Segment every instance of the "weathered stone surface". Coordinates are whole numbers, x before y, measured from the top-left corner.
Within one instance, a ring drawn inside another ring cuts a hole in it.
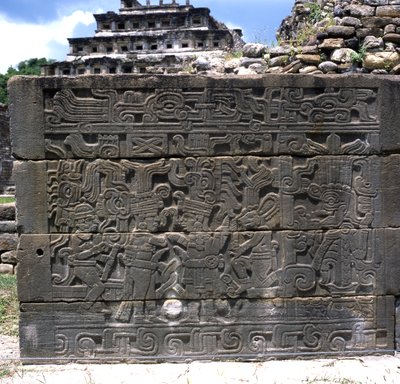
[[[338,49],[344,47],[344,39],[340,38],[334,38],[336,39],[330,38],[331,39],[326,38],[328,39],[324,39],[322,43],[317,46],[321,49]]]
[[[143,302],[125,302],[123,307],[130,308],[128,317],[121,318],[120,304],[99,302],[89,308],[84,303],[30,304],[22,304],[20,335],[22,348],[21,357],[29,358],[35,356],[45,358],[56,356],[60,358],[95,361],[106,356],[109,362],[122,361],[126,362],[149,361],[174,361],[208,359],[223,359],[248,360],[277,355],[285,357],[307,353],[308,357],[320,353],[335,355],[352,352],[394,350],[394,311],[395,305],[393,297],[368,297],[260,300],[256,301],[241,299],[234,302],[223,300],[202,300],[190,301],[170,300],[148,301],[143,308]]]
[[[349,48],[339,48],[341,49],[334,50],[331,56],[331,61],[338,63],[347,63],[351,62],[352,55],[356,53],[355,51]]]
[[[0,233],[0,251],[4,251],[17,250],[18,238],[17,234],[14,234]]]
[[[303,54],[299,54],[295,57],[304,63],[317,65],[321,62],[321,58],[320,55]]]
[[[327,73],[332,71],[336,71],[338,69],[338,65],[335,63],[331,61],[325,61],[321,63],[320,63],[318,67],[322,72]]]
[[[399,269],[396,245],[400,239],[400,229],[354,230],[335,230],[326,231],[288,231],[200,233],[125,234],[79,234],[66,236],[52,235],[26,235],[22,237],[18,255],[19,265],[19,297],[22,302],[97,301],[151,300],[162,299],[229,299],[246,298],[251,299],[329,296],[400,295],[400,285],[398,281]]]
[[[356,30],[356,35],[359,39],[363,39],[368,36],[382,37],[384,33],[384,32],[382,28],[360,28]]]
[[[17,228],[16,227],[16,222],[14,221],[0,221],[0,233],[12,233],[16,232]]]
[[[8,221],[15,220],[15,203],[8,203],[4,204],[0,204],[0,221]]]
[[[357,28],[362,26],[363,25],[362,21],[358,18],[352,17],[344,17],[339,21],[340,25],[347,26],[355,27]]]
[[[373,53],[368,53],[365,55],[364,64],[365,68],[370,70],[379,69],[383,69],[390,70],[399,64],[400,64],[400,54],[397,52],[375,52]]]
[[[383,36],[383,40],[388,42],[392,42],[398,44],[400,44],[400,34],[394,33],[388,33]]]
[[[329,133],[325,144],[332,149],[336,148],[338,156],[316,156],[308,158],[287,157],[257,157],[253,156],[204,158],[153,160],[139,162],[126,160],[116,161],[98,160],[94,161],[72,160],[17,163],[17,175],[23,175],[23,179],[18,179],[21,191],[31,185],[34,179],[26,177],[41,168],[42,174],[35,174],[35,179],[47,187],[48,193],[35,196],[35,214],[23,215],[20,211],[27,212],[33,196],[20,194],[18,202],[18,225],[21,233],[73,233],[81,231],[100,232],[117,232],[209,231],[273,229],[294,229],[299,230],[343,228],[381,227],[387,218],[384,204],[399,187],[392,185],[388,179],[392,192],[386,188],[382,178],[392,164],[398,161],[397,154],[386,158],[372,156],[368,157],[338,155],[349,150],[367,152],[368,146],[359,139],[344,144],[338,135]],[[291,147],[299,153],[317,155],[325,146],[298,135],[290,135],[288,139]],[[21,164],[25,172],[19,173]],[[101,185],[97,184],[96,180],[102,180]],[[260,184],[254,182],[261,179]]]
[[[389,76],[311,76],[307,74],[213,78],[186,76],[101,76],[97,77],[18,79],[11,82],[12,113],[27,109],[28,114],[13,117],[14,148],[20,159],[16,166],[18,229],[21,235],[18,251],[18,290],[21,303],[21,341],[23,357],[95,358],[107,356],[111,361],[219,359],[262,359],[275,354],[330,353],[335,354],[392,351],[395,343],[395,297],[400,295],[398,248],[400,241],[400,212],[398,208],[400,169],[400,149],[399,114],[400,82]],[[307,66],[297,59],[287,67],[274,70],[304,71]],[[26,138],[19,137],[30,134],[30,148],[26,149]]]
[[[344,9],[344,13],[351,16],[356,17],[361,17],[374,16],[375,12],[375,8],[371,6],[367,5],[362,5],[350,4],[352,5],[347,5]]]
[[[347,38],[353,36],[355,32],[355,28],[353,27],[343,26],[335,25],[337,26],[332,26],[327,28],[326,31],[329,37],[340,37]]]
[[[316,66],[314,65],[309,65],[304,67],[299,70],[299,73],[306,74],[314,73],[319,72],[320,72]]]
[[[0,274],[7,274],[12,275],[14,272],[14,266],[10,264],[0,264]]]
[[[358,79],[355,87],[349,87],[345,78],[334,79],[336,85],[348,90],[351,99],[343,101],[338,95],[339,90],[330,93],[330,78],[317,80],[306,76],[287,77],[284,82],[290,82],[291,88],[280,88],[281,77],[237,79],[213,79],[210,83],[205,79],[186,76],[134,77],[102,77],[101,82],[91,77],[81,78],[82,84],[75,79],[65,79],[65,89],[54,94],[45,90],[57,88],[55,79],[48,78],[44,80],[24,79],[14,80],[15,86],[10,91],[19,95],[29,83],[33,86],[37,81],[45,97],[39,96],[32,104],[38,107],[45,101],[49,106],[37,122],[28,119],[26,114],[19,115],[20,125],[11,131],[14,137],[14,150],[20,158],[42,159],[67,158],[151,158],[167,156],[203,156],[252,154],[259,155],[300,153],[284,143],[276,146],[271,145],[281,134],[281,127],[293,127],[292,131],[286,129],[285,134],[296,131],[299,123],[315,137],[314,123],[323,124],[329,132],[340,130],[340,136],[345,135],[343,128],[351,125],[362,135],[360,127],[373,125],[378,129],[381,116],[374,113],[371,117],[371,111],[377,111],[377,89],[386,84],[375,79]],[[335,115],[332,110],[319,108],[320,92],[326,93],[326,98],[331,98],[336,108],[343,109],[344,116]],[[290,89],[305,95],[311,106],[305,114],[302,110],[302,99],[290,100]],[[29,128],[30,135],[36,135],[29,146],[23,143],[24,132]],[[118,93],[105,90],[98,94],[92,90],[108,87],[114,84]],[[259,102],[266,106],[272,103],[277,105],[277,110],[268,108],[258,109]],[[137,90],[135,94],[140,100],[133,104],[128,97]],[[288,119],[285,110],[289,106],[295,113]],[[235,89],[234,93],[220,90],[224,85]],[[87,91],[84,97],[79,96],[78,87]],[[107,98],[102,97],[103,92],[109,93]],[[322,153],[332,153],[328,148]],[[348,113],[349,108],[357,113]],[[370,95],[364,100],[364,93]],[[361,107],[366,102],[367,109]],[[74,114],[68,112],[72,107]],[[366,91],[358,92],[358,88]]]
[[[392,18],[390,17],[366,17],[361,19],[362,25],[367,28],[381,28],[386,26],[392,22]]]
[[[265,54],[267,53],[267,46],[266,46],[262,44],[253,43],[249,43],[244,45],[243,50],[243,54],[245,57],[254,58],[260,58]]]
[[[288,55],[284,55],[282,56],[274,57],[269,60],[269,66],[271,67],[282,66],[287,64],[289,60],[289,56]]]
[[[2,263],[6,264],[10,264],[14,265],[17,264],[17,251],[15,250],[11,251],[9,251],[1,254],[0,258]]]
[[[371,51],[375,51],[382,50],[384,47],[384,42],[382,38],[378,38],[374,36],[367,36],[364,41],[363,46],[365,49],[366,50]]]
[[[400,17],[400,5],[390,5],[388,6],[383,6],[377,7],[376,12],[376,16],[381,17],[392,17],[397,18],[395,17]]]

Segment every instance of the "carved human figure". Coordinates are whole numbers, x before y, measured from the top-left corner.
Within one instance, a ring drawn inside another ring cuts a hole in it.
[[[155,273],[158,268],[158,261],[164,253],[168,251],[166,238],[162,237],[158,237],[144,233],[137,233],[131,236],[129,244],[125,247],[125,251],[121,258],[125,267],[124,278],[124,290],[121,304],[115,316],[116,320],[127,322],[131,319],[132,313],[134,309],[134,318],[142,318],[145,314],[145,303],[146,299],[155,298]],[[151,307],[146,309],[151,312]]]
[[[229,234],[218,233],[213,235],[202,233],[198,233],[185,236],[177,234],[171,235],[170,239],[174,241],[176,245],[172,248],[182,261],[183,267],[182,283],[185,287],[186,294],[202,297],[211,292],[215,292],[220,272],[217,270],[224,265],[224,258],[221,253],[228,239]]]
[[[68,258],[69,265],[73,271],[74,277],[79,279],[88,289],[85,299],[85,308],[89,309],[105,291],[105,284],[111,272],[120,248],[118,244],[112,246],[103,241],[95,245],[91,242],[93,234],[79,234],[74,237],[74,241],[78,242],[77,247],[77,251]]]

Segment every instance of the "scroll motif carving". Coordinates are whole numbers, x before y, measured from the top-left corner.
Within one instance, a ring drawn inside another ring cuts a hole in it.
[[[109,318],[108,311],[113,312],[113,303],[92,309],[90,322],[79,321],[83,329],[72,326],[72,318],[75,322],[85,318],[85,312],[76,308],[77,315],[73,318],[69,313],[72,303],[59,309],[60,316],[55,323],[55,336],[59,343],[56,353],[58,357],[99,359],[104,356],[111,358],[137,361],[158,358],[177,360],[184,358],[196,359],[234,356],[240,359],[247,359],[267,355],[289,356],[295,354],[320,352],[338,354],[349,351],[359,351],[375,348],[379,350],[385,350],[392,347],[388,340],[392,335],[390,328],[392,324],[388,321],[377,328],[374,319],[378,312],[384,310],[385,302],[382,298],[364,297],[343,298],[276,300],[261,300],[256,303],[246,299],[239,299],[233,308],[227,300],[191,301],[168,300],[149,303],[151,307],[151,326],[145,317],[129,324],[121,324]],[[52,344],[48,342],[41,347],[48,350],[52,349]],[[340,312],[340,322],[335,320]]]
[[[145,301],[159,299],[201,299],[249,297],[253,299],[282,297],[311,296],[371,294],[375,292],[377,285],[382,284],[384,268],[383,255],[372,247],[379,235],[375,230],[333,230],[326,232],[254,232],[232,233],[193,233],[189,235],[170,233],[155,235],[146,233],[98,235],[82,233],[74,235],[51,236],[50,253],[52,257],[52,282],[54,299],[85,300],[90,308],[97,301],[121,301],[114,317],[121,321],[129,321],[132,317],[145,316]]]
[[[276,355],[288,357],[327,353],[337,355],[367,351],[381,352],[394,349],[395,296],[399,293],[396,246],[400,238],[396,201],[390,179],[398,178],[398,155],[385,155],[396,148],[389,136],[397,137],[387,102],[391,80],[330,78],[288,76],[233,79],[123,75],[91,77],[79,79],[36,79],[25,106],[37,131],[29,131],[28,119],[17,116],[14,123],[23,122],[22,136],[14,135],[19,158],[26,159],[17,163],[20,190],[35,190],[35,206],[20,192],[19,294],[21,299],[21,341],[23,357],[55,357],[81,361],[101,359],[124,362],[217,359],[254,360]],[[15,80],[19,92],[24,89],[27,79]],[[37,147],[25,148],[30,139]],[[14,97],[16,105],[24,98]]]
[[[116,162],[100,160],[89,162],[84,160],[49,163],[48,179],[50,231],[64,233],[86,231],[108,233],[144,231],[148,232],[181,231],[185,232],[270,229],[364,228],[372,223],[375,208],[379,201],[377,181],[374,177],[377,165],[374,159],[347,157],[324,157],[293,161],[289,158],[230,157],[232,158],[188,158],[138,162],[123,160]]]
[[[223,89],[217,88],[191,90],[187,89],[142,89],[123,91],[93,90],[83,94],[77,90],[63,90],[47,96],[45,115],[46,151],[48,158],[144,158],[170,156],[192,156],[298,154],[305,155],[330,154],[353,154],[358,155],[376,153],[379,149],[379,117],[377,109],[377,93],[376,89],[288,88]]]

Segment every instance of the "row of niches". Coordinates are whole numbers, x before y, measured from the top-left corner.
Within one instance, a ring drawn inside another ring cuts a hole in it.
[[[110,65],[94,65],[80,64],[75,66],[71,66],[63,68],[54,68],[54,70],[50,69],[46,70],[46,76],[75,76],[80,75],[103,74],[127,74],[131,73],[136,74],[143,74],[148,72],[146,66],[138,66],[131,63],[127,63],[108,66]],[[169,68],[170,73],[173,68]]]
[[[110,31],[120,32],[123,31],[132,31],[146,29],[166,29],[171,28],[175,29],[184,27],[188,28],[201,27],[208,27],[209,23],[208,16],[184,14],[171,17],[154,18],[156,17],[143,19],[142,15],[134,17],[131,16],[128,20],[124,21],[120,15],[114,15],[119,20],[110,20],[98,22],[97,31],[95,32]]]
[[[179,1],[175,0],[146,0],[146,7],[157,6],[180,6]],[[135,0],[122,0],[121,3],[121,8],[124,9],[139,9],[143,7],[143,6],[139,1]],[[186,7],[190,5],[190,0],[185,0]]]
[[[122,42],[113,42],[96,44],[93,42],[87,45],[73,44],[71,46],[71,51],[70,55],[78,56],[114,54],[127,54],[131,52],[135,52],[137,53],[149,51],[180,50],[200,51],[212,49],[217,49],[226,45],[225,39],[215,39],[211,33],[210,36],[205,36],[205,39],[199,40],[194,37],[192,39],[188,36],[182,40],[164,40],[163,38],[155,39],[152,37],[144,37],[142,36],[135,38],[123,40]]]

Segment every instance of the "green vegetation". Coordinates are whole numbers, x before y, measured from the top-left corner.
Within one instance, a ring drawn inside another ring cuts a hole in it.
[[[243,52],[241,51],[234,51],[227,53],[225,56],[225,60],[228,61],[235,59],[239,59],[243,57]]]
[[[301,29],[297,31],[296,46],[303,46],[307,44],[311,38],[316,38],[317,32],[322,32],[331,26],[335,24],[334,20],[333,15],[327,15],[322,11],[321,6],[317,3],[313,3],[305,3],[305,7],[309,9],[310,11],[305,21],[305,25]]]
[[[8,104],[7,81],[16,75],[30,75],[39,76],[41,72],[40,66],[49,64],[55,61],[53,60],[49,60],[45,58],[34,58],[18,63],[17,69],[10,67],[5,74],[0,74],[0,103]]]
[[[350,57],[353,64],[362,64],[365,58],[366,53],[366,49],[363,47],[362,47],[357,51],[359,52],[352,52]]]
[[[324,18],[323,17],[321,6],[317,3],[306,3],[305,6],[310,9],[310,14],[309,12],[308,19],[309,23],[314,24],[318,23],[320,21]]]
[[[4,275],[0,275],[0,334],[10,336],[18,336],[18,303],[16,281],[16,276]]]
[[[2,197],[0,197],[0,204],[14,203],[16,200],[15,198],[10,196],[11,197],[4,196]]]

